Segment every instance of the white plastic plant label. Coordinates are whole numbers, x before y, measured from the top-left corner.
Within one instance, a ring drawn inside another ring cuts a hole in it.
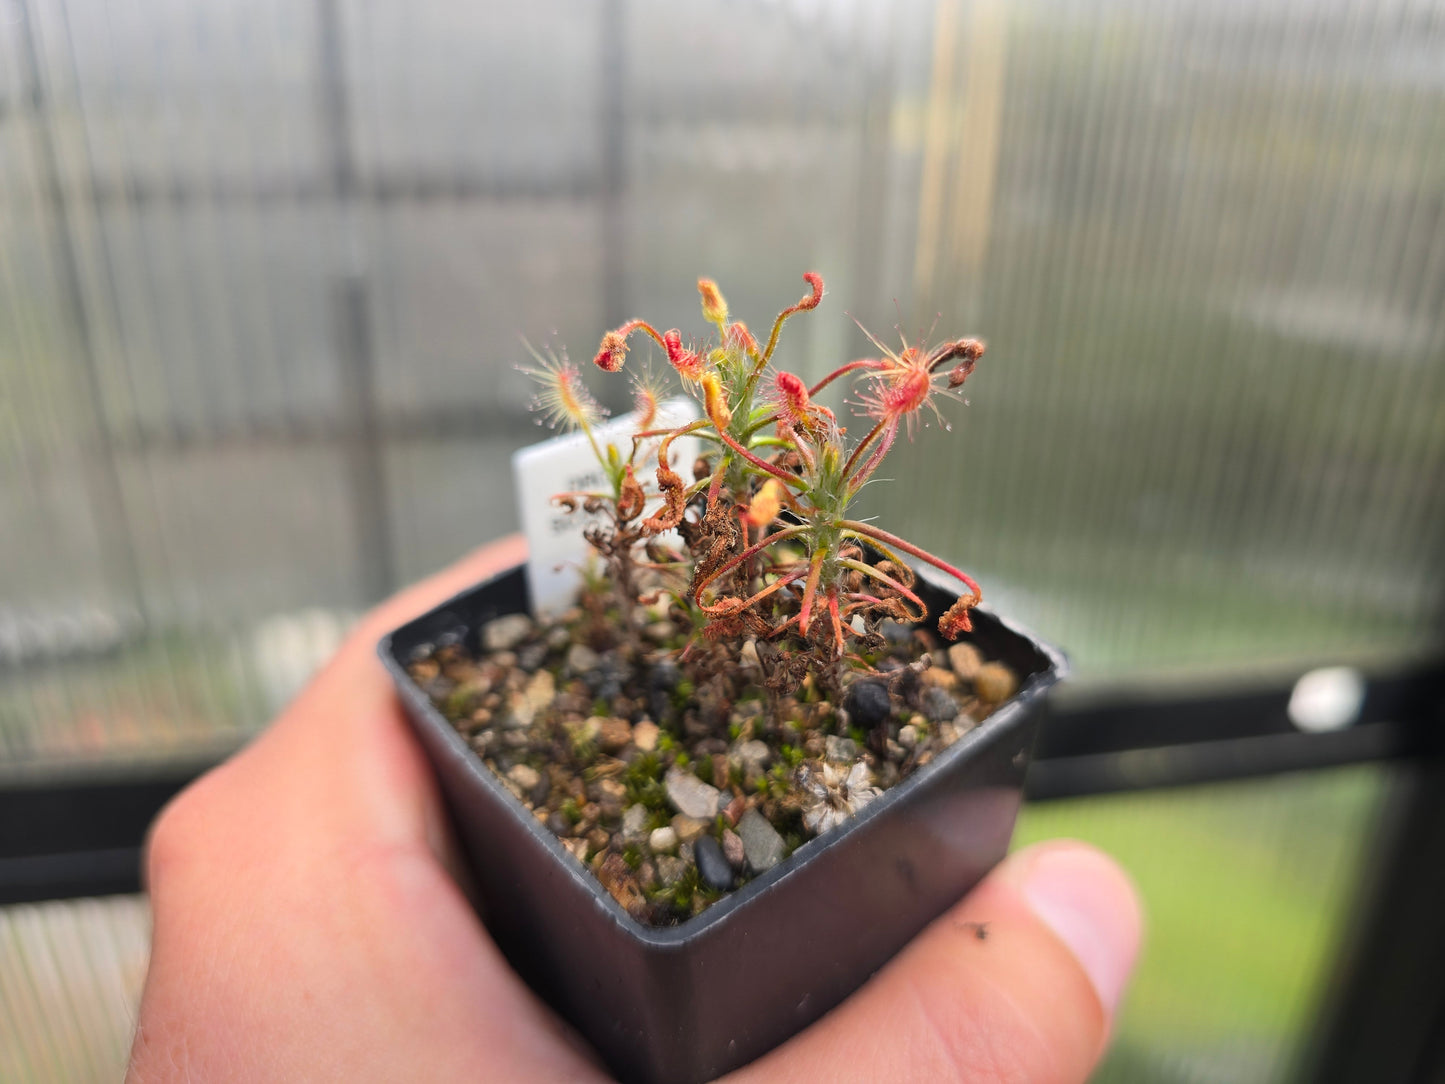
[[[513,454],[512,463],[522,528],[529,546],[526,572],[535,614],[555,613],[571,605],[576,595],[580,571],[593,553],[582,532],[596,518],[579,509],[571,513],[551,500],[556,494],[606,490],[609,483],[584,433],[572,432],[521,449]],[[696,401],[682,396],[661,403],[654,428],[678,427],[700,416]],[[631,449],[632,415],[626,414],[593,428],[600,447],[613,442],[624,456]],[[676,439],[669,450],[672,468],[688,479],[701,442],[694,436]],[[637,476],[652,492],[655,475],[655,451],[658,441],[652,440],[639,452]],[[646,514],[651,514],[661,502],[660,496],[650,498]]]

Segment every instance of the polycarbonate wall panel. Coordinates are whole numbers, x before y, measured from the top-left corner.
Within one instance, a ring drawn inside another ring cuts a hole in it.
[[[149,912],[143,897],[116,897],[107,899],[71,901],[0,909],[0,1079],[16,1084],[102,1084],[120,1079],[124,1073],[150,943]]]
[[[240,646],[261,622],[318,607],[340,614],[512,523],[504,452],[530,438],[521,338],[588,356],[600,328],[630,312],[697,329],[692,278],[707,272],[755,324],[799,292],[801,269],[826,273],[829,303],[785,338],[783,361],[810,374],[869,348],[843,309],[880,332],[980,333],[992,344],[947,439],[933,427],[899,452],[866,503],[899,527],[977,571],[990,597],[1068,646],[1084,679],[1414,649],[1434,636],[1441,598],[1445,249],[1442,85],[1432,65],[1445,37],[1438,5],[924,3],[822,10],[778,4],[556,4],[519,13],[436,5],[395,12],[327,1],[300,7],[26,4],[0,30],[6,78],[0,137],[5,572],[0,632],[11,660],[65,656],[69,626],[122,650],[193,628]],[[359,439],[381,442],[381,458],[357,460]]]
[[[1069,650],[1079,683],[1142,682],[1165,670],[1218,686],[1265,666],[1404,654],[1439,644],[1445,518],[1445,3],[916,0],[817,4],[800,0],[550,0],[541,4],[209,3],[0,0],[0,776],[48,775],[84,762],[163,758],[234,746],[279,709],[368,603],[515,524],[507,457],[535,437],[521,338],[590,358],[602,329],[633,314],[702,335],[693,280],[710,274],[755,328],[802,293],[801,271],[820,269],[830,290],[822,309],[789,325],[779,360],[811,376],[871,349],[846,312],[883,336],[976,333],[991,344],[946,437],[934,424],[894,454],[866,509],[978,574],[989,599]],[[1136,872],[1157,929],[1104,1080],[1287,1080],[1311,1025],[1386,778],[1370,772],[1045,807],[1026,816],[1022,835],[1081,834],[1111,846]],[[0,1078],[113,1079],[144,961],[144,910],[126,900],[0,912]],[[26,1043],[6,1042],[4,1020],[40,1022]],[[615,406],[627,393],[599,375],[593,386]]]
[[[946,495],[919,533],[978,569],[995,595],[1070,646],[1082,676],[1127,676],[1155,666],[1227,669],[1260,660],[1401,649],[1439,635],[1445,521],[1445,156],[1445,29],[1439,4],[976,4],[959,6],[956,45],[939,44],[921,148],[912,327],[960,314],[993,345],[969,387],[974,404],[953,440],[926,439],[890,466],[902,482],[875,496],[881,514],[908,517],[924,485]]]

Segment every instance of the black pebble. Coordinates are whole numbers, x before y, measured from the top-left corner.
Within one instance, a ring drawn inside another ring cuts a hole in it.
[[[648,679],[649,693],[648,703],[654,720],[660,723],[666,722],[673,716],[672,695],[682,678],[681,670],[671,660],[663,660],[653,667]]]
[[[931,723],[948,722],[958,715],[958,705],[954,698],[944,689],[934,686],[929,686],[922,697],[922,709],[925,716]]]
[[[732,887],[734,876],[733,871],[716,839],[709,835],[703,835],[694,843],[694,854],[700,877],[707,885],[720,890],[728,890]]]
[[[850,686],[844,700],[844,707],[848,712],[854,725],[867,729],[877,726],[888,720],[892,712],[892,706],[887,687],[876,681],[861,681]]]
[[[537,642],[523,647],[517,651],[518,667],[527,672],[533,672],[541,668],[547,656],[548,648],[545,643]]]
[[[649,684],[651,688],[672,692],[682,680],[682,671],[673,661],[664,659],[653,666],[649,675]]]
[[[584,677],[594,696],[609,703],[621,695],[623,683],[628,675],[628,667],[620,660],[615,652],[610,651],[603,654],[597,666]]]

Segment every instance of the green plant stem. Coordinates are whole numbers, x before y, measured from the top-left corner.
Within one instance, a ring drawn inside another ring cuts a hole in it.
[[[797,475],[782,470],[756,456],[740,444],[730,435],[719,429],[718,433],[722,440],[738,454],[756,467],[779,479],[789,486],[797,486],[804,490],[808,489],[808,483]]]
[[[897,536],[868,524],[850,520],[843,520],[838,524],[842,529],[853,535],[880,542],[886,545],[895,547],[930,564],[967,585],[974,594],[981,594],[981,589],[975,580],[965,573],[930,553]]]
[[[889,424],[888,419],[880,419],[858,444],[850,455],[843,468],[843,477],[848,478],[852,473],[859,457],[872,441],[878,437]]]

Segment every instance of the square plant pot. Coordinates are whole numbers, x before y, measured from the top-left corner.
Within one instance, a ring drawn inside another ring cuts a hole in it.
[[[785,861],[677,927],[653,929],[632,919],[579,860],[506,789],[405,671],[405,663],[428,644],[463,642],[479,651],[479,629],[494,617],[531,610],[523,569],[518,565],[395,630],[378,647],[435,772],[475,879],[481,915],[501,951],[538,994],[587,1038],[620,1079],[650,1082],[705,1081],[751,1061],[813,1022],[859,987],[917,933],[973,887],[1006,853],[1021,799],[1022,786],[1046,692],[1066,671],[1062,654],[980,607],[969,638],[987,658],[1005,662],[1019,678],[1018,692],[985,721],[842,825],[802,845]],[[956,598],[943,578],[920,567],[918,591],[936,619]]]

